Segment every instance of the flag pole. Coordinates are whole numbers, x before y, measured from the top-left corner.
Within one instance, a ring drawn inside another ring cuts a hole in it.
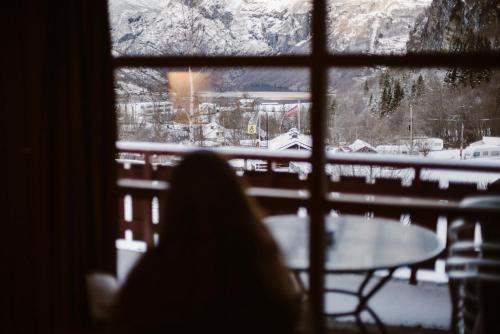
[[[257,141],[260,147],[260,135],[261,123],[260,112],[260,108],[257,113]]]
[[[301,107],[301,103],[299,99],[298,102],[298,118],[297,116],[298,120],[298,131],[300,135],[300,117]]]
[[[269,149],[269,145],[268,147],[269,141],[269,115],[267,111],[266,112],[266,145],[267,149]]]

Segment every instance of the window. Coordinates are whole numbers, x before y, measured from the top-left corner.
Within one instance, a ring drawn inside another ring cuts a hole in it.
[[[500,156],[500,151],[492,151],[491,157],[492,156]]]
[[[265,1],[225,2],[215,1],[213,6],[198,10],[196,1],[167,1],[163,4],[144,2],[129,11],[114,1],[110,2],[113,31],[117,88],[120,103],[133,106],[141,94],[158,103],[172,103],[172,112],[152,121],[143,115],[131,115],[119,112],[119,120],[129,121],[132,117],[136,128],[120,131],[120,137],[127,140],[188,142],[203,146],[214,145],[272,147],[272,136],[286,135],[290,130],[290,140],[305,140],[293,145],[311,150],[307,160],[311,166],[310,198],[313,240],[320,240],[323,234],[321,224],[327,199],[325,167],[326,163],[325,142],[329,151],[350,152],[378,151],[376,145],[391,146],[388,151],[423,157],[460,158],[461,149],[469,144],[467,133],[499,134],[500,123],[486,106],[497,104],[494,86],[499,82],[497,57],[488,53],[492,47],[484,39],[478,40],[468,33],[461,37],[457,31],[449,48],[435,48],[445,43],[444,32],[425,27],[436,33],[427,41],[413,27],[426,25],[424,11],[431,1],[394,1],[396,9],[389,11],[385,8],[373,9],[372,1]],[[311,294],[314,307],[319,311],[323,302],[321,290],[323,285],[321,269],[323,255],[320,243],[312,242]],[[215,120],[231,131],[214,137],[204,126]],[[164,43],[150,43],[149,37],[165,36]],[[414,18],[412,23],[389,16],[399,12],[405,19]],[[259,90],[274,93],[272,99],[266,94],[254,94]],[[258,160],[254,169],[266,168],[265,164]],[[235,84],[245,88],[243,92],[231,89]],[[142,77],[150,86],[139,84]],[[355,40],[345,30],[357,34]],[[402,32],[412,38],[402,39]],[[474,113],[477,109],[486,114]],[[443,147],[455,149],[443,151]]]

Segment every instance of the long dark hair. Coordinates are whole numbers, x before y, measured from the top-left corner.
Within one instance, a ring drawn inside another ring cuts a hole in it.
[[[211,254],[216,258],[229,260],[237,255],[239,263],[258,258],[262,252],[268,255],[278,256],[278,250],[275,243],[266,229],[261,222],[260,215],[255,204],[245,195],[241,182],[229,164],[213,152],[205,151],[198,151],[187,156],[172,173],[168,199],[163,212],[165,219],[165,223],[162,227],[160,237],[160,249],[178,244],[193,251],[193,247],[200,249],[204,257],[208,254],[209,245],[216,246],[216,254]]]
[[[152,251],[148,252],[133,271],[121,292],[117,309],[116,319],[127,324],[125,331],[129,333],[131,328],[144,327],[138,330],[154,332],[170,329],[179,332],[214,329],[220,332],[231,331],[248,333],[257,332],[289,333],[293,330],[297,313],[296,297],[288,273],[281,260],[277,245],[261,221],[256,208],[245,195],[239,179],[230,165],[216,154],[205,150],[188,154],[172,172],[167,200],[162,211],[164,224],[161,228],[159,245]],[[130,322],[139,321],[140,315],[127,312],[131,303],[142,304],[134,310],[143,314],[147,310],[146,321],[133,326]],[[150,299],[143,299],[150,294]]]

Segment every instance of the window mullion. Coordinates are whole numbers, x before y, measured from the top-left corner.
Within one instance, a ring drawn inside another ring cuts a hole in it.
[[[316,333],[325,333],[324,310],[324,278],[325,244],[324,217],[326,206],[326,198],[325,151],[324,147],[326,131],[326,99],[328,62],[327,64],[326,8],[326,0],[315,0],[313,4],[312,49],[311,84],[312,104],[311,127],[313,143],[311,160],[312,166],[312,171],[310,179],[310,201],[309,205],[310,219],[309,260],[310,264],[309,273],[311,307],[313,312],[313,319]]]

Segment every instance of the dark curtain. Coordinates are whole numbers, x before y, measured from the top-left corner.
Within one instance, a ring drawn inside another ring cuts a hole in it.
[[[2,116],[0,139],[2,157],[8,159],[2,168],[4,187],[1,198],[3,217],[2,222],[1,262],[0,333],[59,333],[78,332],[90,326],[86,299],[85,274],[91,271],[115,272],[116,207],[114,161],[115,118],[109,29],[106,0],[86,0],[44,1],[16,1],[1,13],[5,48],[1,52],[2,68],[0,102]]]

